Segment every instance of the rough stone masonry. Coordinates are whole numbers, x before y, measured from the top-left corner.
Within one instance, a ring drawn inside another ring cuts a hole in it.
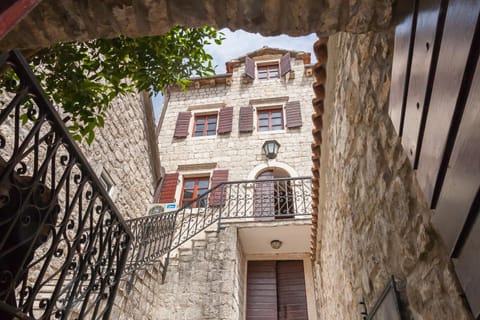
[[[361,35],[339,33],[329,39],[329,56],[337,59],[329,59],[327,72],[329,76],[325,106],[320,178],[320,202],[316,270],[316,274],[319,287],[319,319],[359,319],[360,313],[359,302],[364,299],[370,309],[381,293],[390,276],[395,276],[400,289],[405,319],[472,319],[462,302],[456,279],[446,251],[429,222],[431,214],[388,115],[388,99],[393,42],[393,33],[387,32]]]
[[[0,42],[0,49],[24,48],[33,49],[47,47],[57,42],[101,38],[112,38],[121,34],[132,37],[158,35],[168,31],[176,24],[192,27],[208,25],[219,29],[227,27],[233,30],[243,29],[250,32],[259,32],[265,35],[287,34],[297,36],[316,32],[320,34],[330,34],[338,31],[363,32],[370,30],[382,30],[390,26],[394,1],[358,0],[354,1],[342,0],[295,0],[219,0],[192,1],[188,0],[99,0],[95,1],[55,0],[44,0]]]

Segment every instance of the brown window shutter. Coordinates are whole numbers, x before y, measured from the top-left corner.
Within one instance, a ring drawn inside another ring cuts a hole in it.
[[[174,135],[175,138],[184,138],[188,136],[188,130],[190,125],[191,113],[189,112],[179,112],[178,114]]]
[[[287,53],[281,57],[280,62],[280,66],[281,76],[285,76],[287,73],[291,71],[291,64],[290,53]]]
[[[300,101],[291,101],[286,104],[285,108],[286,118],[286,127],[289,128],[297,128],[302,126],[302,121],[301,110]]]
[[[159,203],[170,203],[175,202],[175,196],[177,184],[179,173],[177,172],[178,173],[173,173],[167,174],[165,175],[162,187],[160,193]]]
[[[239,132],[252,132],[253,130],[253,109],[252,105],[247,107],[242,107],[240,108],[239,117]]]
[[[308,314],[305,283],[305,278],[303,265],[303,261],[299,260],[294,260],[292,261],[277,261],[276,269],[277,283],[277,293],[278,315],[278,320],[287,320],[291,319],[300,320],[308,320]]]
[[[217,132],[220,134],[230,133],[232,130],[233,109],[233,108],[234,107],[228,107],[221,109],[219,112],[219,117],[218,128]]]
[[[277,309],[277,292],[276,265],[276,261],[248,261],[247,272],[247,287],[246,320],[253,320],[257,319],[270,320],[278,320]]]
[[[224,200],[226,197],[226,189],[220,187],[212,191],[210,195],[210,205],[213,206],[219,206],[223,204],[224,204]],[[211,188],[213,189],[220,184],[228,181],[229,170],[228,169],[225,169],[221,170],[217,170],[213,171],[212,178]]]
[[[249,78],[254,79],[255,79],[255,63],[253,59],[247,56],[245,59],[245,73]]]

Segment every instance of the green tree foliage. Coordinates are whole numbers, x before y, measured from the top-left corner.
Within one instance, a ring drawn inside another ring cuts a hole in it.
[[[213,74],[212,56],[205,52],[204,46],[213,43],[220,44],[224,38],[222,33],[210,27],[196,28],[185,28],[178,26],[165,35],[152,37],[136,38],[119,37],[112,39],[100,39],[84,42],[61,43],[41,52],[30,59],[34,72],[39,78],[44,89],[56,105],[60,105],[72,119],[68,124],[74,138],[80,141],[84,138],[89,144],[94,140],[95,128],[104,126],[105,113],[111,101],[120,95],[124,95],[136,91],[162,92],[167,86],[175,84],[185,87],[190,76],[207,76]]]

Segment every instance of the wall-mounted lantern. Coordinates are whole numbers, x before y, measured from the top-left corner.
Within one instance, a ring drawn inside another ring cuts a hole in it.
[[[268,159],[273,159],[277,156],[280,145],[276,140],[266,140],[262,147],[263,152]]]

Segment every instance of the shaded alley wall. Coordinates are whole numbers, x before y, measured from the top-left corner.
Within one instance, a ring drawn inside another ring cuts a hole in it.
[[[405,311],[406,319],[471,319],[462,302],[455,277],[445,250],[430,223],[431,212],[428,208],[388,116],[388,101],[393,43],[393,33],[383,33],[359,35],[340,33],[329,39],[329,52],[327,93],[323,121],[323,137],[320,174],[320,202],[316,270],[317,284],[322,288],[319,293],[320,319],[356,319],[360,317],[359,302],[364,298],[370,310],[380,295],[390,276],[395,275],[401,293]]]

